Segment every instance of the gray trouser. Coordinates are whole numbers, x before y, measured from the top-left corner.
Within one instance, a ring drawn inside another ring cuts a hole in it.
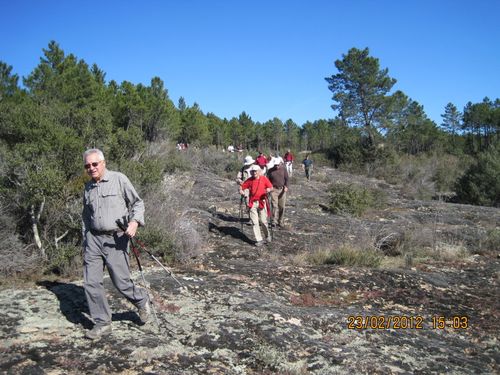
[[[129,238],[122,233],[93,235],[91,232],[86,232],[86,246],[84,252],[84,287],[90,314],[96,325],[105,325],[111,323],[111,311],[107,299],[103,284],[104,268],[107,267],[111,280],[118,291],[137,307],[142,307],[148,302],[148,296],[146,290],[135,286],[130,277],[128,249]]]

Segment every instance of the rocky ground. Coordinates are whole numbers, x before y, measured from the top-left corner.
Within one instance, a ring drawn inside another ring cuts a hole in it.
[[[84,339],[84,331],[91,326],[81,280],[39,281],[36,286],[0,290],[0,372],[10,374],[399,374],[494,374],[500,372],[499,329],[499,250],[481,251],[481,241],[488,229],[500,227],[500,209],[410,200],[401,195],[397,186],[329,169],[320,169],[308,183],[300,173],[293,177],[287,211],[288,230],[274,230],[274,242],[263,248],[254,248],[251,226],[239,221],[239,196],[234,182],[211,174],[185,175],[165,179],[165,189],[190,205],[183,208],[182,217],[190,223],[203,245],[188,264],[171,268],[181,286],[162,269],[145,259],[145,278],[153,297],[159,328],[154,321],[141,327],[131,305],[118,295],[107,278],[105,282],[113,312],[113,334],[94,342]],[[387,201],[384,207],[366,213],[361,219],[327,213],[327,188],[332,181],[341,181],[379,189],[385,192]],[[333,249],[346,245],[363,247],[368,245],[387,255],[379,269],[328,265],[312,265],[306,256],[325,249]],[[402,241],[428,250],[421,259],[411,258],[400,252]],[[134,278],[141,283],[139,272],[133,271]]]

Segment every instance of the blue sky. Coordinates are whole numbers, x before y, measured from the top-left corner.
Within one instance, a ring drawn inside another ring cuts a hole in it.
[[[180,96],[184,97],[188,105],[198,103],[204,113],[211,112],[222,118],[237,117],[243,110],[255,121],[263,122],[276,117],[284,121],[290,118],[300,125],[307,121],[333,118],[331,93],[324,78],[337,73],[334,62],[353,47],[370,49],[370,55],[379,59],[381,67],[389,69],[389,75],[398,80],[393,90],[400,90],[424,106],[427,115],[439,124],[446,104],[452,101],[461,111],[467,102],[480,102],[486,95],[492,99],[499,97],[500,79],[500,0],[402,0],[284,1],[190,0],[176,1],[144,0],[140,1],[0,0],[2,19],[0,23],[0,59],[13,67],[13,73],[26,77],[37,65],[50,40],[55,40],[67,54],[72,53],[89,64],[95,63],[106,73],[106,80],[127,81],[149,85],[151,78],[157,76],[162,79],[171,99],[177,104]]]

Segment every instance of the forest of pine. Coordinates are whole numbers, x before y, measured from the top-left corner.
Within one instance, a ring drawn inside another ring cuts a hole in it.
[[[451,202],[500,207],[500,99],[485,98],[479,103],[468,102],[461,110],[451,102],[443,109],[442,122],[437,124],[426,116],[423,106],[400,91],[392,91],[396,81],[369,51],[353,48],[335,62],[336,72],[329,77],[317,77],[325,80],[325,95],[332,95],[332,119],[315,119],[299,125],[291,119],[272,118],[263,123],[253,121],[250,114],[243,112],[236,118],[227,119],[210,112],[204,113],[198,104],[189,107],[181,96],[176,106],[169,97],[167,88],[159,77],[153,77],[149,86],[127,82],[106,81],[106,74],[95,64],[91,65],[71,54],[67,54],[54,40],[44,50],[39,63],[27,77],[18,77],[8,62],[0,61],[0,205],[2,211],[0,230],[0,252],[29,258],[32,253],[41,254],[49,269],[61,272],[61,266],[79,254],[81,246],[81,192],[87,177],[82,167],[82,152],[94,146],[103,150],[111,169],[123,171],[143,195],[158,188],[165,173],[202,167],[189,161],[175,149],[175,143],[189,143],[189,153],[204,149],[206,162],[211,156],[222,176],[234,176],[244,156],[262,150],[266,153],[290,149],[298,155],[305,151],[312,154],[316,165],[329,165],[339,169],[383,179],[389,183],[401,185],[414,199],[445,199]],[[242,145],[244,153],[223,159],[211,155],[220,155],[230,145]],[[1,274],[17,272],[11,267],[1,267]]]

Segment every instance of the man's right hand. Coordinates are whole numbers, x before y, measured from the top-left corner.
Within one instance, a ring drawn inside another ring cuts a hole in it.
[[[125,232],[125,233],[128,237],[133,238],[137,232],[138,224],[136,221],[132,220],[132,221],[128,223],[128,226]]]

